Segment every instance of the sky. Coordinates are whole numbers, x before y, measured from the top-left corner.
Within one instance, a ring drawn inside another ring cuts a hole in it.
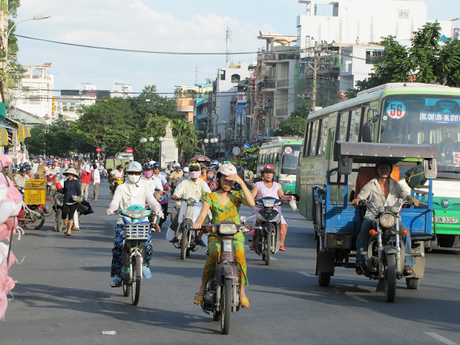
[[[298,15],[305,14],[306,6],[296,0],[235,0],[228,2],[217,0],[186,1],[132,0],[22,0],[18,9],[16,34],[31,37],[55,41],[102,47],[148,51],[226,53],[226,29],[231,31],[230,52],[255,52],[265,45],[265,41],[258,40],[259,31],[288,35],[297,35],[296,22]],[[194,85],[196,80],[203,84],[207,78],[215,79],[219,68],[225,67],[225,55],[212,56],[194,55],[169,55],[98,50],[19,38],[18,62],[24,66],[47,63],[52,63],[51,73],[55,76],[54,90],[73,89],[79,84],[88,83],[96,85],[98,90],[110,90],[115,83],[126,83],[131,85],[134,92],[141,92],[146,85],[155,85],[159,93],[172,94],[176,85]],[[460,0],[423,0],[428,7],[428,20],[450,20],[460,16]],[[231,61],[236,64],[240,62],[256,62],[256,53],[247,55],[231,55]],[[47,14],[52,16],[46,20],[20,22],[38,14]],[[456,21],[456,27],[460,27],[460,21]]]

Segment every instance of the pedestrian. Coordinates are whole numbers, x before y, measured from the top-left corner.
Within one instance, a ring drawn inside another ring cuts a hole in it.
[[[5,165],[4,170],[4,171],[6,175],[7,176],[9,177],[12,182],[14,178],[13,175],[12,171],[8,165]]]
[[[89,164],[87,165],[86,165],[81,174],[81,180],[82,198],[83,198],[86,200],[87,200],[89,188],[91,181],[91,172]]]
[[[64,195],[63,205],[62,210],[62,217],[67,230],[64,232],[66,236],[71,236],[71,232],[72,226],[74,222],[73,217],[78,205],[77,199],[81,196],[81,187],[77,177],[79,177],[77,172],[74,168],[70,168],[63,174],[69,178],[64,183],[64,187],[62,191]]]
[[[93,188],[94,188],[93,193],[93,197],[92,201],[97,201],[98,195],[98,191],[101,180],[99,171],[96,164],[93,164],[93,170],[91,176],[92,174],[91,180],[92,178]]]

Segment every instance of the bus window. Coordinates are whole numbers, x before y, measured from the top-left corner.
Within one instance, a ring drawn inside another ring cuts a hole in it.
[[[303,158],[306,158],[308,155],[308,144],[310,136],[309,135],[310,123],[307,123],[306,127],[304,143],[303,152]]]
[[[300,145],[296,145],[292,144],[293,145],[288,145],[283,147],[282,158],[281,170],[281,174],[296,174],[296,171],[298,162],[298,158],[300,149]]]
[[[340,119],[338,123],[339,125],[339,127],[337,131],[338,135],[338,139],[336,140],[344,142],[347,141],[347,135],[348,125],[349,113],[347,112],[340,114]]]
[[[317,144],[318,136],[319,124],[319,120],[317,120],[312,124],[311,137],[311,138],[309,150],[309,156],[315,156],[316,154]]]
[[[328,126],[328,118],[323,118],[321,124],[321,131],[320,142],[318,150],[318,155],[321,156],[325,154],[327,144]]]
[[[358,142],[360,129],[361,113],[361,108],[359,108],[351,111],[350,124],[350,129],[349,140],[347,141],[354,142]]]

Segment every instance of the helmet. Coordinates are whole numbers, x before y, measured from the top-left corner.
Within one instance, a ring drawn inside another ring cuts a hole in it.
[[[26,169],[22,167],[19,169],[19,173],[26,173]]]
[[[200,171],[201,169],[201,167],[199,163],[191,163],[189,166],[189,170],[192,171]]]
[[[266,165],[261,169],[261,173],[266,172],[275,173],[275,168],[271,165]]]
[[[136,172],[141,173],[143,169],[142,170],[142,166],[139,162],[133,161],[129,163],[126,169],[127,174],[128,173],[132,172]]]
[[[123,170],[123,166],[121,164],[117,166],[116,169],[118,169],[122,168]]]
[[[213,160],[213,162],[212,160],[210,164],[213,165],[219,165],[219,161],[217,160]]]
[[[153,169],[160,168],[161,170],[161,164],[159,162],[155,162],[153,165]]]
[[[183,170],[184,173],[188,173],[189,171],[189,167],[184,167]]]
[[[51,161],[47,161],[47,165],[52,165],[52,162]]]
[[[223,164],[222,164],[218,171],[220,174],[228,176],[228,175],[232,175],[237,173],[237,171],[234,165],[230,163],[225,163]]]
[[[212,171],[216,171],[216,169],[215,168],[211,166],[212,167],[207,168],[208,173],[209,172]]]
[[[180,170],[180,166],[175,166],[174,169],[175,171],[179,171]]]
[[[149,163],[145,163],[143,167],[144,171],[148,171],[153,170],[153,166],[152,164],[148,162]]]
[[[180,169],[180,164],[179,163],[175,163],[173,166],[174,168],[179,167]]]

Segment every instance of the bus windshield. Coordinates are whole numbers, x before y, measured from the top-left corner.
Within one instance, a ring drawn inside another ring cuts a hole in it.
[[[460,97],[433,95],[427,96],[402,95],[387,97],[384,101],[383,106],[381,111],[382,119],[380,131],[380,143],[418,144],[427,144],[436,145],[438,149],[438,170],[460,166],[460,147],[459,143],[460,135]]]
[[[281,174],[296,174],[298,159],[300,148],[301,145],[298,144],[294,145],[283,145],[282,159]]]

